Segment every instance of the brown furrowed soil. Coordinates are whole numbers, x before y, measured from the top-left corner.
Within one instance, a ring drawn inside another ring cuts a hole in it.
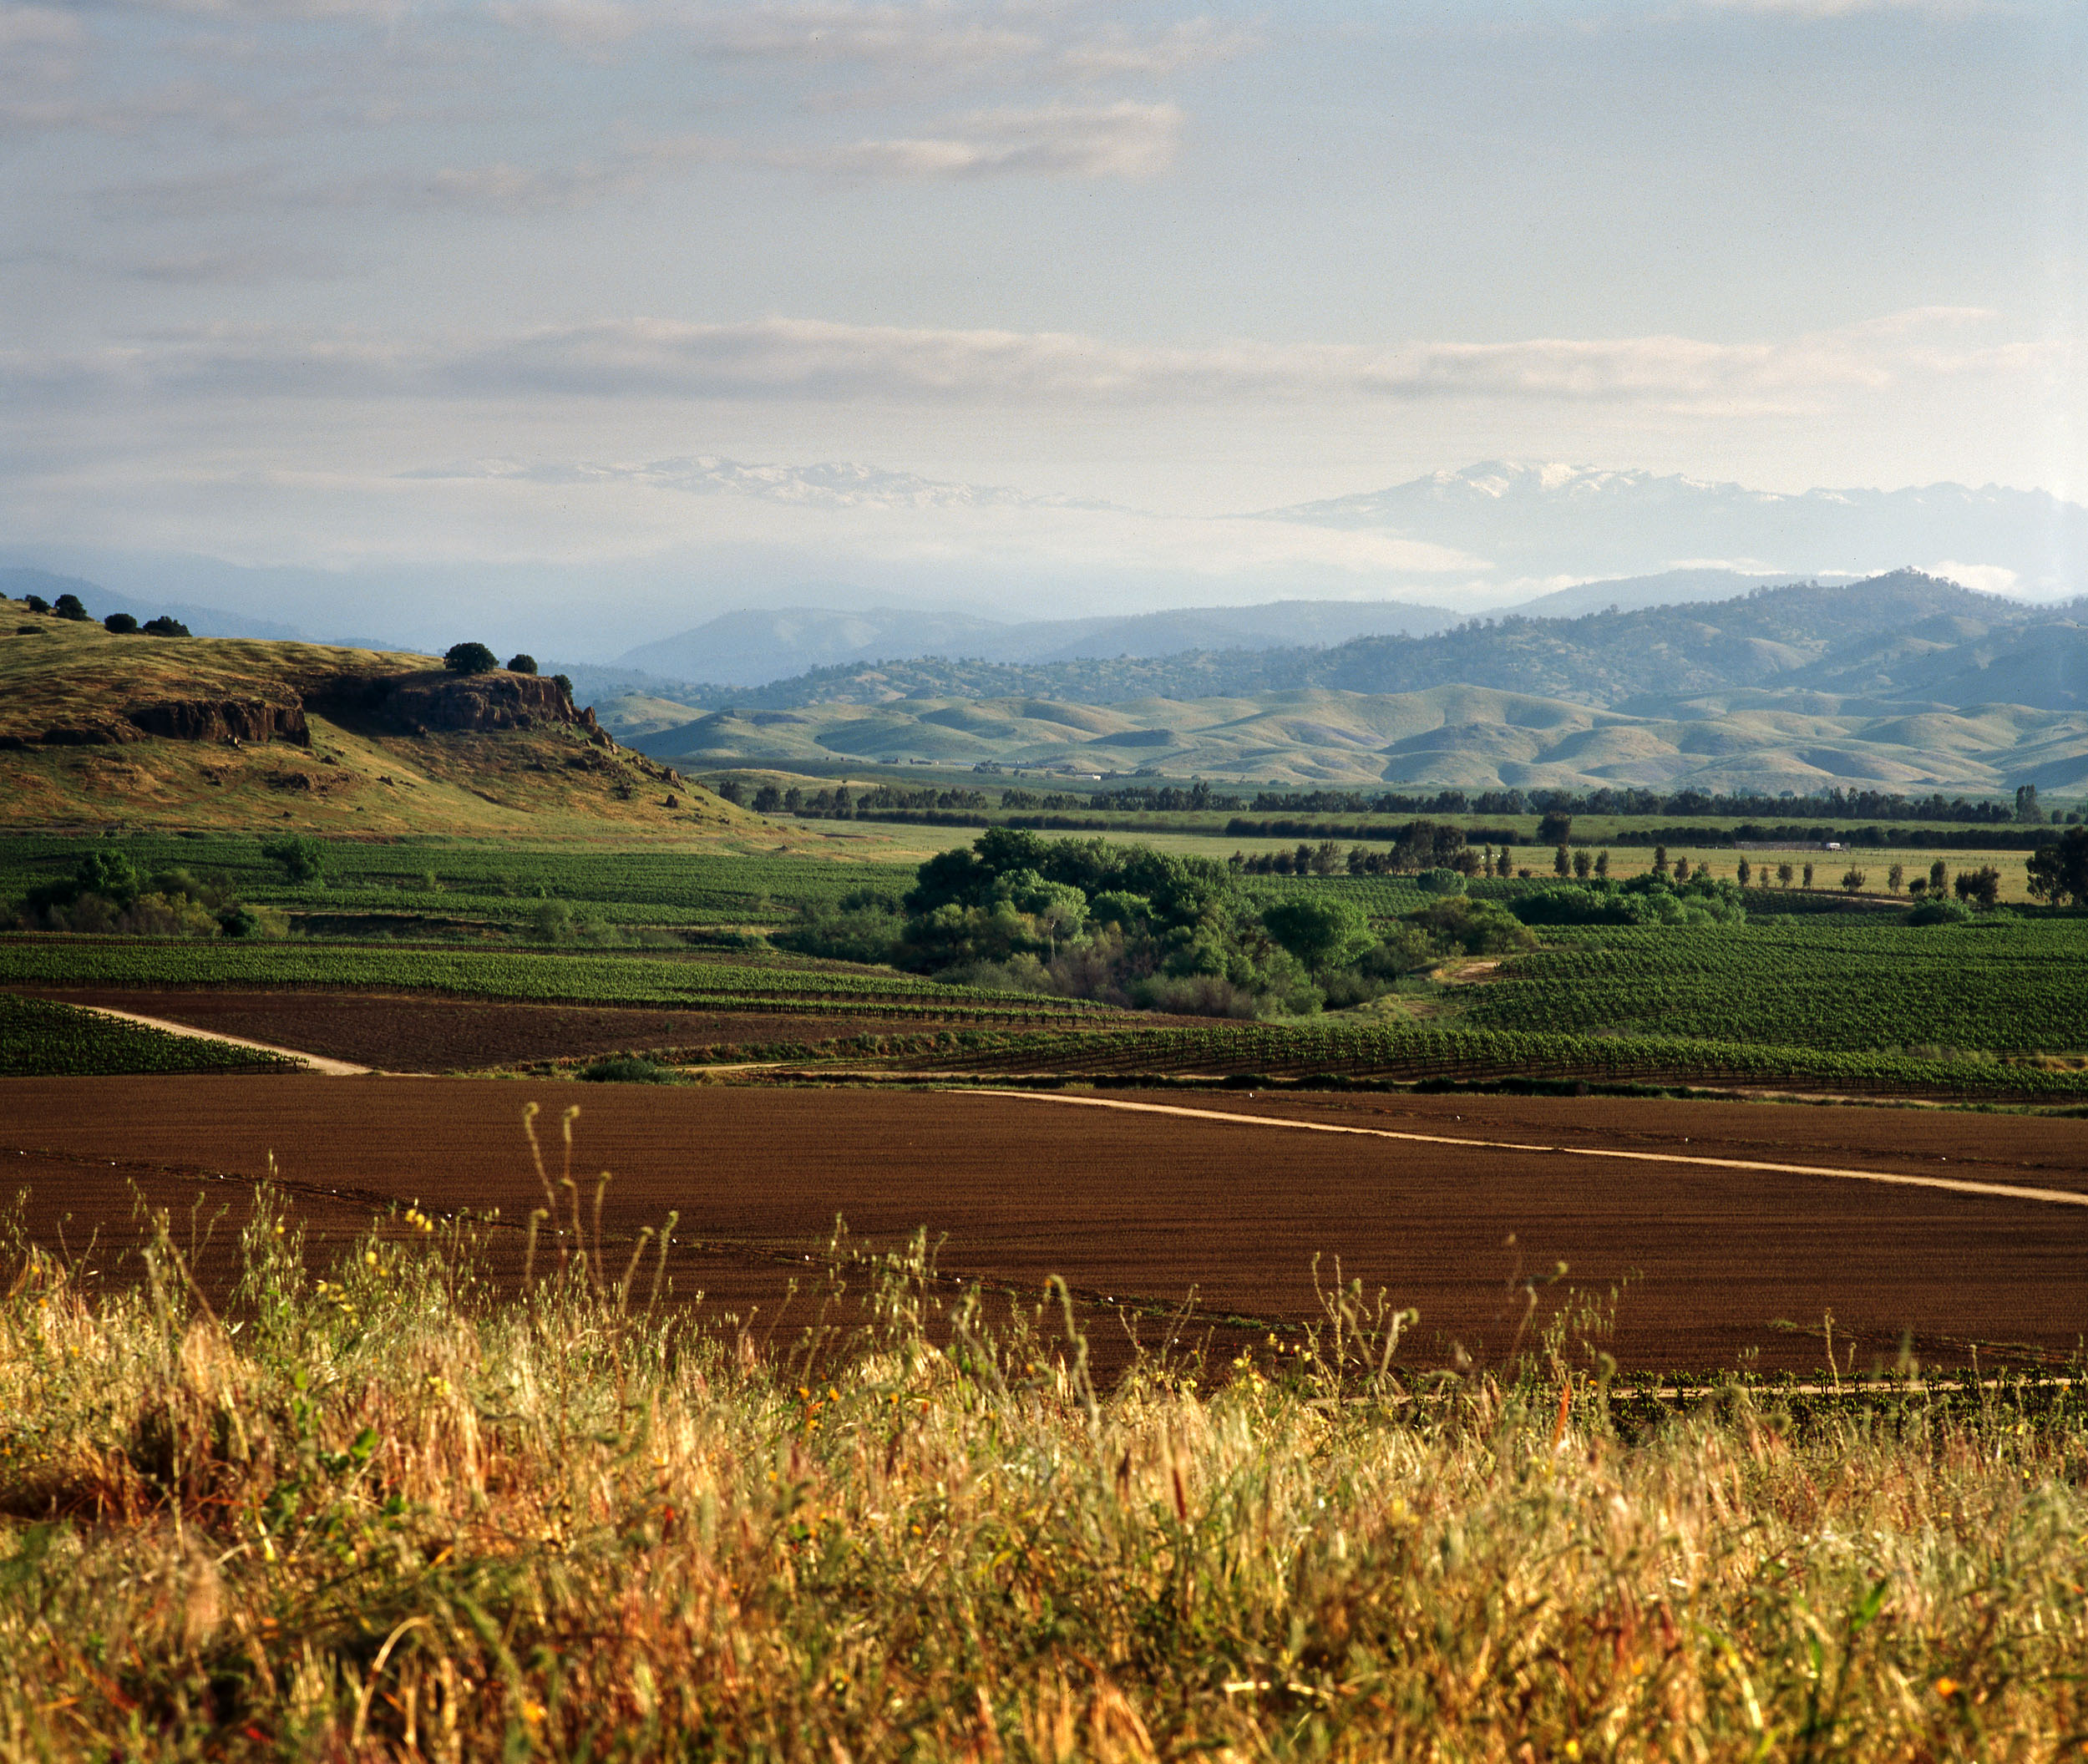
[[[136,989],[133,988],[33,989],[58,1001],[119,1010],[397,1072],[448,1072],[624,1052],[804,1043],[865,1034],[917,1035],[940,1026],[933,1018],[819,1016],[538,1004],[431,995],[367,993],[334,990]]]
[[[1539,1291],[1538,1326],[1570,1289],[1600,1295],[1629,1280],[1607,1347],[1628,1370],[1817,1370],[1827,1311],[1844,1371],[1890,1367],[1906,1335],[1923,1364],[2064,1360],[2088,1327],[2088,1207],[1905,1189],[1849,1180],[1340,1136],[962,1092],[505,1083],[419,1078],[300,1080],[194,1077],[10,1080],[0,1133],[0,1191],[28,1189],[28,1224],[38,1239],[79,1249],[99,1224],[103,1250],[134,1240],[132,1188],[175,1214],[179,1242],[227,1209],[199,1265],[205,1285],[222,1288],[231,1236],[271,1150],[294,1206],[337,1248],[390,1201],[501,1211],[494,1256],[508,1274],[519,1266],[519,1224],[543,1199],[520,1129],[522,1104],[533,1098],[556,1180],[560,1110],[577,1103],[575,1173],[590,1203],[597,1171],[613,1170],[603,1214],[612,1262],[641,1227],[681,1214],[668,1268],[681,1300],[702,1290],[713,1310],[773,1317],[788,1278],[807,1284],[837,1214],[859,1239],[890,1244],[921,1226],[943,1239],[941,1269],[1036,1295],[1052,1272],[1089,1297],[1097,1360],[1120,1365],[1127,1341],[1112,1305],[1152,1342],[1192,1287],[1204,1317],[1231,1320],[1217,1346],[1315,1315],[1313,1257],[1421,1311],[1408,1360],[1506,1357],[1529,1310],[1524,1282],[1569,1263],[1569,1281]],[[1272,1097],[1171,1094],[1171,1106],[1280,1114],[1437,1135],[1879,1169],[2088,1193],[2088,1128],[2052,1118],[1622,1098]],[[814,1310],[802,1296],[784,1315],[782,1341]]]

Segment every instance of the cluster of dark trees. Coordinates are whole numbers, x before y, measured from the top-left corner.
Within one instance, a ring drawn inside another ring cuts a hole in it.
[[[1586,791],[1508,789],[1471,793],[1452,789],[1427,794],[1325,790],[1259,793],[1250,805],[1255,813],[1525,815],[1529,814],[1602,816],[1700,815],[1726,818],[1778,816],[1794,820],[1863,819],[1994,824],[2041,818],[2034,785],[2019,788],[2013,803],[1946,798],[1939,792],[1921,798],[1870,790],[1831,788],[1812,795],[1716,794],[1695,790],[1664,793],[1634,787]]]
[[[444,652],[443,663],[449,672],[469,676],[494,672],[501,667],[495,651],[484,644],[474,641],[456,643]],[[507,672],[532,676],[539,674],[539,666],[532,655],[524,652],[514,655],[505,665]],[[564,682],[564,675],[555,677]]]
[[[1101,840],[1046,840],[1028,831],[996,827],[972,845],[928,859],[904,900],[861,893],[774,937],[778,943],[808,952],[882,962],[971,984],[1097,998],[1130,1006],[1207,1015],[1254,1016],[1356,1003],[1383,992],[1404,975],[1454,950],[1479,953],[1530,947],[1532,934],[1499,907],[1458,896],[1439,899],[1379,935],[1356,905],[1330,893],[1258,904],[1223,864]]]
[[[1005,788],[1001,793],[1001,807],[1010,809],[1080,812],[1179,812],[1207,810],[1233,811],[1243,807],[1243,799],[1237,795],[1214,791],[1209,783],[1197,778],[1187,785],[1133,786],[1090,793],[1064,791],[1036,792],[1019,787]]]
[[[118,635],[142,634],[187,637],[192,634],[185,623],[165,614],[141,622],[132,613],[117,612],[108,615],[101,622],[109,632]],[[91,617],[77,594],[67,592],[60,594],[54,604],[35,594],[25,596],[23,604],[29,613],[48,616],[74,622],[91,622]]]
[[[784,788],[766,783],[753,793],[750,804],[758,814],[786,814],[816,818],[844,819],[884,814],[938,812],[979,814],[991,806],[985,793],[971,788],[938,789],[931,786],[915,789],[880,785],[852,788],[845,784],[810,791],[797,787]],[[738,780],[727,777],[712,785],[717,793],[737,805],[747,805],[748,793]]]
[[[2088,906],[2088,827],[2072,827],[2059,839],[2040,846],[2027,861],[2028,890],[2034,898],[2056,905],[2070,904],[2077,907]]]
[[[1280,851],[1249,855],[1235,852],[1229,864],[1234,871],[1254,874],[1409,874],[1446,869],[1467,876],[1483,873],[1481,853],[1473,849],[1463,829],[1422,819],[1398,829],[1388,850],[1373,851],[1358,844],[1344,851],[1338,839],[1326,838],[1315,844],[1300,842],[1294,852]]]

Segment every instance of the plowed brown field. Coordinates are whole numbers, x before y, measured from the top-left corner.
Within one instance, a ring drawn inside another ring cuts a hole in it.
[[[1034,1293],[1053,1271],[1097,1299],[1178,1303],[1194,1286],[1202,1312],[1241,1320],[1220,1336],[1315,1314],[1313,1256],[1420,1310],[1416,1357],[1446,1355],[1453,1341],[1487,1361],[1508,1351],[1526,1307],[1522,1280],[1568,1263],[1570,1285],[1601,1293],[1630,1277],[1609,1349],[1627,1368],[1716,1370],[1753,1356],[1762,1370],[1817,1368],[1823,1313],[1861,1369],[1892,1360],[1907,1332],[1924,1362],[2070,1355],[2088,1328],[2088,1207],[1665,1163],[1660,1153],[1897,1171],[2088,1193],[2088,1123],[2047,1118],[1638,1099],[1170,1097],[1181,1106],[1281,1114],[1467,1139],[1503,1138],[1654,1152],[1656,1161],[1624,1163],[1526,1151],[1345,1137],[960,1092],[556,1085],[417,1078],[231,1078],[10,1080],[0,1092],[0,1192],[28,1187],[31,1229],[77,1250],[99,1226],[104,1248],[134,1239],[132,1188],[185,1221],[231,1209],[200,1260],[206,1280],[224,1278],[227,1235],[271,1151],[296,1206],[337,1244],[390,1200],[499,1210],[512,1226],[542,1200],[519,1126],[525,1101],[541,1102],[540,1128],[555,1160],[559,1112],[578,1103],[576,1173],[614,1170],[604,1218],[611,1238],[681,1214],[671,1268],[679,1295],[772,1315],[783,1285],[842,1214],[858,1237],[890,1242],[921,1226],[945,1237],[941,1267]],[[1123,1331],[1110,1321],[1095,1332],[1104,1359],[1122,1359]],[[519,1234],[496,1234],[511,1268]]]

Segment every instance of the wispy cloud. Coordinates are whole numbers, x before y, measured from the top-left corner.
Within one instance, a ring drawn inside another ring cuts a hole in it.
[[[782,317],[722,325],[637,318],[440,342],[398,342],[355,334],[219,329],[151,337],[123,348],[51,357],[22,352],[0,361],[0,376],[21,392],[66,386],[240,395],[779,400],[996,406],[1309,403],[1331,400],[1619,407],[1705,418],[1822,414],[1852,399],[1954,378],[2035,374],[2049,365],[2050,345],[1977,341],[1980,315],[1949,309],[1914,312],[1782,342],[1733,344],[1674,337],[1489,342],[1424,342],[1390,347],[1241,342],[1199,348],[1128,347],[1073,334],[864,327]]]
[[[180,220],[229,215],[376,209],[401,213],[473,211],[521,216],[572,211],[634,193],[662,174],[698,163],[738,162],[862,180],[1050,176],[1138,180],[1163,172],[1177,151],[1183,119],[1175,106],[1126,103],[986,111],[950,119],[934,134],[802,147],[776,147],[699,136],[647,142],[603,157],[564,166],[532,166],[504,162],[373,172],[328,180],[296,180],[271,168],[221,168],[108,187],[94,194],[94,207],[104,217]]]
[[[1172,162],[1178,145],[1184,117],[1172,104],[1122,102],[1102,106],[1053,105],[1034,109],[983,111],[955,119],[930,135],[863,139],[823,147],[730,148],[731,156],[753,159],[769,165],[861,179],[971,178],[1030,175],[1137,180],[1157,175]]]

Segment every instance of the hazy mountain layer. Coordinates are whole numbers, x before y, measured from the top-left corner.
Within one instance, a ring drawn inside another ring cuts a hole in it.
[[[887,608],[849,611],[809,607],[745,610],[726,614],[673,637],[636,646],[620,658],[618,666],[657,678],[751,687],[819,667],[930,655],[1015,665],[1117,656],[1155,657],[1194,651],[1337,643],[1362,634],[1421,634],[1449,628],[1459,616],[1448,609],[1393,601],[1299,601],[1234,607],[1197,607],[1128,616],[1006,623],[956,612]]]

